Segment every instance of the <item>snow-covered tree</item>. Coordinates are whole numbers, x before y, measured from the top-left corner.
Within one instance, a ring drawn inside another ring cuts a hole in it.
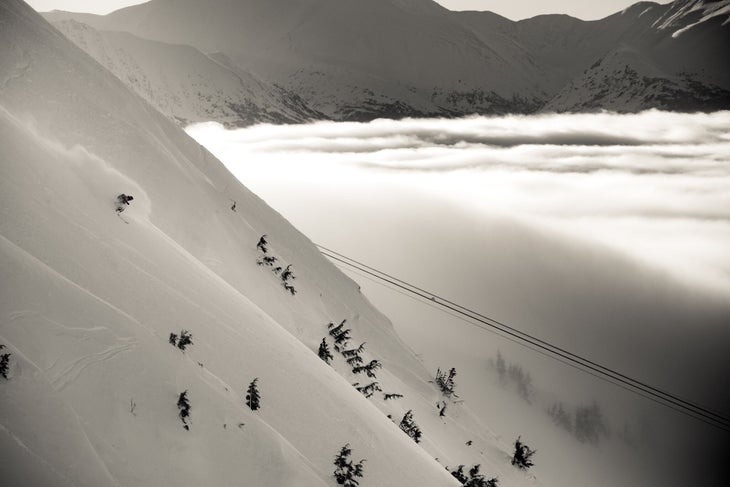
[[[378,383],[379,382],[375,381],[365,386],[360,386],[358,381],[352,385],[367,398],[371,397],[375,392],[383,392]]]
[[[331,359],[333,361],[333,356],[330,351],[327,343],[325,338],[323,338],[318,351],[318,356],[329,365]]]
[[[455,389],[456,385],[454,380],[456,373],[455,368],[451,368],[448,374],[442,372],[439,367],[436,375],[435,382],[436,384],[444,395],[450,398],[453,397],[458,397],[455,393]]]
[[[289,279],[293,279],[292,280],[296,279],[291,269],[292,265],[290,263],[283,271],[280,276],[282,281],[286,283],[288,283]]]
[[[190,417],[191,406],[187,395],[188,391],[186,390],[180,393],[177,404],[179,411],[179,415],[184,425],[184,430],[189,430],[189,427],[187,419]]]
[[[287,291],[293,296],[297,293],[296,289],[291,285],[284,283],[283,288],[284,286],[285,291]]]
[[[368,377],[373,378],[377,378],[374,371],[382,367],[381,361],[375,360],[371,360],[367,365],[353,367],[352,371],[355,375],[364,372],[365,372]]]
[[[363,459],[355,465],[349,458],[352,453],[349,444],[346,444],[335,457],[334,464],[336,468],[333,474],[338,484],[347,487],[354,487],[360,484],[355,478],[363,478],[365,460]]]
[[[521,442],[521,437],[518,437],[515,443],[515,450],[511,464],[521,469],[527,469],[535,464],[531,461],[531,457],[537,452],[531,449],[526,445]]]
[[[246,404],[251,410],[255,411],[260,408],[260,396],[257,385],[258,378],[255,378],[249,385],[247,390],[246,399]]]
[[[9,363],[10,358],[11,354],[9,353],[5,353],[0,356],[0,374],[6,379],[8,379]],[[5,348],[4,345],[0,345],[0,349]]]
[[[403,396],[402,394],[394,393],[385,393],[384,396],[384,400],[390,400],[402,398]]]
[[[403,431],[417,443],[420,443],[422,433],[420,429],[416,424],[413,418],[412,410],[408,410],[405,414],[400,423],[399,426]]]
[[[172,345],[176,347],[178,338],[177,334],[173,333],[170,333],[169,338],[169,343]]]
[[[185,351],[186,347],[193,344],[192,338],[192,334],[186,330],[182,330],[178,341],[177,346],[180,350]]]
[[[268,253],[268,242],[266,239],[267,235],[263,234],[260,238],[256,246],[261,252],[265,254]]]
[[[340,324],[335,326],[331,321],[328,326],[329,330],[329,334],[334,338],[335,344],[335,350],[340,351],[346,345],[347,341],[351,338],[350,335],[351,329],[345,329],[344,326],[347,320],[345,318]]]

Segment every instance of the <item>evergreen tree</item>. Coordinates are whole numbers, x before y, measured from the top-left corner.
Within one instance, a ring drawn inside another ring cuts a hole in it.
[[[416,424],[413,418],[412,410],[409,410],[404,416],[401,421],[399,426],[403,431],[417,443],[420,443],[422,433],[420,429]]]
[[[404,396],[402,394],[394,393],[387,393],[385,394],[384,395],[384,400],[389,400],[401,398]]]
[[[287,283],[289,279],[293,280],[297,278],[293,275],[293,271],[291,269],[291,264],[289,264],[284,270],[281,274],[281,278],[283,282]]]
[[[256,246],[261,252],[265,254],[268,253],[268,242],[266,239],[267,235],[263,234],[260,238]]]
[[[527,469],[535,464],[531,461],[531,457],[537,452],[531,449],[526,445],[521,442],[521,437],[518,437],[515,443],[515,450],[511,464],[521,469]]]
[[[452,397],[458,397],[455,393],[455,389],[456,385],[454,379],[456,372],[455,368],[451,368],[448,375],[440,370],[439,368],[436,375],[435,382],[444,395],[450,398]]]
[[[333,361],[333,356],[330,351],[325,338],[323,338],[318,351],[318,356],[329,365],[331,359]]]
[[[341,347],[345,346],[347,341],[351,338],[349,334],[352,331],[349,329],[345,329],[344,326],[346,322],[346,319],[336,326],[335,327],[333,323],[329,323],[328,327],[329,329],[329,334],[334,338],[335,344],[335,350],[340,351]]]
[[[355,478],[363,478],[364,468],[364,459],[360,460],[356,465],[349,458],[351,454],[351,450],[348,443],[346,444],[335,457],[334,464],[336,468],[333,474],[338,484],[347,487],[354,487],[360,484]]]
[[[177,334],[173,333],[170,333],[169,338],[169,343],[174,346],[177,346],[177,342],[178,338]]]
[[[283,286],[285,290],[286,291],[287,291],[293,296],[297,293],[296,289],[291,285],[284,283]]]
[[[370,398],[376,392],[383,392],[378,383],[379,382],[375,381],[365,386],[360,386],[358,381],[352,385],[367,398]]]
[[[258,378],[256,378],[249,384],[246,396],[246,404],[251,410],[255,411],[260,408],[260,397],[257,385]]]
[[[8,377],[9,365],[9,361],[11,354],[9,353],[5,353],[0,356],[0,376],[1,374],[7,381]],[[0,345],[0,349],[5,348],[4,345]]]
[[[464,474],[464,465],[459,465],[455,470],[451,471],[452,476],[456,478],[460,483],[464,484],[468,481],[468,477]]]
[[[189,430],[189,426],[187,420],[190,416],[191,406],[187,394],[187,389],[180,394],[178,399],[177,406],[179,410],[179,415],[184,425],[184,430]]]
[[[373,360],[366,365],[353,367],[352,371],[355,375],[364,372],[365,372],[368,377],[372,378],[376,378],[374,371],[383,366],[378,360]]]
[[[193,344],[192,338],[192,334],[186,330],[182,330],[178,341],[177,346],[180,350],[185,351],[186,347]]]

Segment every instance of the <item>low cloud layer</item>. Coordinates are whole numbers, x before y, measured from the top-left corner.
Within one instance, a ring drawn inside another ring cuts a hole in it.
[[[635,115],[610,114],[479,117],[451,120],[380,120],[369,123],[318,123],[294,126],[257,126],[231,132],[216,124],[195,125],[187,131],[220,158],[236,176],[315,241],[650,384],[730,414],[727,384],[730,307],[730,112],[710,114],[674,114],[651,111]],[[638,469],[667,476],[661,481],[643,481],[640,474],[626,473],[634,481],[627,483],[616,474],[626,470],[595,456],[596,468],[583,466],[579,474],[574,461],[559,453],[544,453],[540,476],[550,483],[564,483],[564,469],[571,469],[575,484],[596,485],[596,475],[605,477],[606,485],[684,485],[702,471],[712,476],[712,458],[697,454],[717,439],[712,429],[477,328],[369,281],[365,276],[354,275],[369,298],[392,319],[398,331],[431,368],[457,366],[465,383],[485,380],[486,360],[498,350],[527,367],[540,387],[575,405],[597,399],[612,419],[614,431],[646,421],[653,427],[659,469]],[[499,418],[500,434],[513,435],[515,417],[509,406],[499,413],[493,398],[470,397],[473,406],[482,405]],[[541,437],[536,426],[529,431],[535,441],[554,442],[554,432]]]
[[[678,114],[650,111],[633,115],[602,114],[482,117],[453,120],[379,120],[369,123],[318,123],[290,126],[263,125],[236,131],[226,131],[214,123],[190,127],[189,132],[221,158],[231,170],[266,198],[278,199],[275,188],[284,179],[333,188],[357,185],[350,190],[377,193],[384,186],[406,187],[461,206],[467,212],[482,212],[546,226],[564,235],[605,245],[643,263],[671,273],[676,279],[730,294],[730,116],[730,111],[711,114]]]

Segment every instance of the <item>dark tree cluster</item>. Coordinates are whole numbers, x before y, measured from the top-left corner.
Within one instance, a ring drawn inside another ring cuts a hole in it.
[[[495,363],[495,368],[498,374],[500,383],[505,386],[508,382],[513,383],[518,393],[526,402],[530,403],[534,393],[534,389],[530,373],[524,370],[521,365],[514,363],[507,364],[500,352],[498,352]]]
[[[10,359],[11,353],[5,353],[0,355],[0,375],[8,381],[8,376]],[[0,344],[0,350],[4,349],[6,345]]]
[[[521,437],[518,437],[515,443],[515,450],[511,464],[521,469],[525,470],[529,468],[535,464],[531,461],[531,457],[537,452],[531,449],[525,444],[521,443]]]
[[[257,384],[259,378],[255,378],[249,385],[247,390],[246,399],[246,404],[251,410],[255,411],[260,408],[260,395]]]
[[[577,406],[572,414],[568,412],[561,401],[554,404],[546,411],[556,425],[571,433],[576,439],[583,443],[598,444],[602,437],[609,437],[609,430],[605,423],[604,417],[599,405],[595,401],[588,405],[583,405]]]
[[[262,255],[256,261],[259,266],[268,266],[272,268],[272,272],[280,277],[285,291],[289,292],[292,296],[296,294],[297,291],[291,283],[296,278],[294,275],[291,263],[284,269],[279,265],[275,265],[278,261],[277,257],[269,254],[269,243],[267,239],[267,235],[262,235],[257,243],[256,247]]]
[[[400,429],[403,431],[417,443],[420,443],[422,433],[420,429],[414,421],[413,416],[412,410],[408,410],[403,417],[399,425]]]
[[[178,347],[181,351],[185,351],[188,345],[193,345],[192,334],[186,330],[182,330],[179,336],[174,333],[170,333],[169,339],[169,343],[174,346]]]
[[[318,355],[325,363],[330,364],[330,361],[334,358],[330,351],[329,347],[326,341],[326,338],[323,338],[318,351]]]
[[[334,464],[336,468],[334,472],[334,476],[338,484],[347,487],[354,487],[359,485],[357,478],[363,478],[365,460],[363,459],[356,463],[350,460],[351,450],[349,444],[346,444],[335,457]]]
[[[468,475],[464,472],[464,465],[459,465],[455,470],[451,471],[452,476],[456,478],[465,487],[498,487],[498,479],[496,478],[487,479],[484,475],[480,473],[480,465],[476,464],[469,470]]]
[[[190,417],[191,406],[187,395],[188,391],[186,390],[180,393],[177,404],[179,411],[179,416],[184,426],[182,427],[186,430],[189,430],[188,418]]]
[[[395,393],[385,393],[384,396],[384,400],[388,401],[389,400],[397,399],[405,397],[401,394]]]
[[[336,326],[331,321],[328,325],[329,333],[333,338],[335,343],[334,347],[336,351],[341,352],[346,345],[347,341],[351,339],[350,335],[351,329],[343,328],[347,320],[345,318],[340,324]]]
[[[444,372],[439,368],[436,375],[435,382],[436,384],[444,395],[449,398],[458,397],[455,393],[455,389],[456,385],[454,379],[456,375],[456,371],[455,368],[451,368],[448,374]]]
[[[372,378],[376,378],[374,371],[382,367],[381,361],[375,360],[371,360],[368,364],[360,366],[353,367],[352,371],[354,374],[365,373],[368,377]]]
[[[361,392],[367,399],[373,396],[375,392],[383,392],[378,383],[379,382],[375,381],[371,383],[363,386],[362,387],[358,381],[353,384],[357,391]]]

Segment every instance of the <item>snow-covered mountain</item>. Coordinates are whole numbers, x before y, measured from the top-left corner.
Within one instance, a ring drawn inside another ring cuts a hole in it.
[[[499,477],[501,487],[539,485],[538,479],[510,465],[513,438],[498,439],[462,404],[451,403],[430,381],[433,377],[397,337],[389,321],[360,294],[358,286],[323,257],[306,237],[238,182],[211,154],[19,0],[0,2],[0,267],[3,276],[0,297],[0,344],[9,359],[0,384],[0,476],[4,486],[149,486],[172,485],[335,486],[333,458],[349,442],[355,461],[365,458],[364,473],[368,485],[458,486],[444,466],[481,464],[485,475]],[[349,333],[348,348],[364,343],[363,363],[381,365],[358,375],[335,348],[328,323],[344,321]],[[418,445],[395,425],[410,410],[423,434]],[[262,407],[254,412],[243,403],[247,387],[257,377]],[[115,197],[122,192],[135,197],[121,215],[115,214]],[[316,356],[323,337],[333,351],[332,366]],[[192,343],[183,349],[173,345],[184,329],[192,334]],[[258,262],[272,256],[295,277]],[[180,396],[187,390],[190,417],[181,417]],[[351,384],[357,382],[375,392],[368,399]],[[448,402],[448,412],[441,418],[436,403]],[[404,396],[386,400],[385,393]]]
[[[102,31],[124,31],[144,39],[195,47],[190,56],[223,52],[230,61],[226,66],[263,80],[290,107],[292,93],[298,95],[293,107],[296,115],[286,114],[281,120],[317,115],[338,120],[357,120],[385,116],[455,116],[474,113],[532,112],[540,109],[571,110],[606,108],[629,111],[653,108],[688,110],[729,108],[730,70],[725,59],[729,36],[730,1],[680,0],[664,5],[644,1],[599,21],[583,21],[563,15],[543,15],[516,23],[489,12],[452,12],[429,0],[296,0],[260,0],[199,2],[194,0],[154,0],[103,16],[57,12],[45,14],[51,22],[74,19],[100,30],[105,42],[135,58],[142,53],[120,37]],[[171,75],[186,80],[199,78],[199,63],[192,58],[189,69],[178,53],[174,68],[171,61],[149,62],[155,49],[144,50],[140,64],[152,88],[138,87],[139,91],[167,92],[154,65],[167,65]],[[205,82],[211,92],[225,95],[212,98],[201,111],[222,117],[218,120],[230,123],[230,113],[223,114],[219,107],[234,98],[224,79],[209,77]],[[131,85],[142,75],[129,64],[113,61],[86,42],[77,42]],[[267,120],[256,107],[276,104],[268,98],[252,108],[250,117],[239,115],[241,124],[253,119]],[[76,42],[81,28],[59,24]],[[201,98],[185,84],[186,88],[178,91],[199,103]],[[605,94],[606,88],[632,86],[622,94]],[[649,68],[657,75],[648,80],[636,77]],[[268,90],[256,80],[250,84],[257,93]],[[602,71],[594,69],[598,64],[608,62]],[[624,60],[625,52],[637,53]],[[627,66],[625,75],[616,72]],[[169,113],[165,104],[156,105]]]
[[[259,122],[280,123],[296,123],[319,118],[323,115],[308,108],[300,97],[275,85],[266,84],[249,73],[232,65],[225,55],[219,53],[208,56],[189,46],[173,45],[142,39],[125,32],[99,32],[87,25],[73,20],[67,20],[54,24],[64,34],[162,112],[168,114],[183,125],[201,121],[216,120],[227,125],[238,126]]]

